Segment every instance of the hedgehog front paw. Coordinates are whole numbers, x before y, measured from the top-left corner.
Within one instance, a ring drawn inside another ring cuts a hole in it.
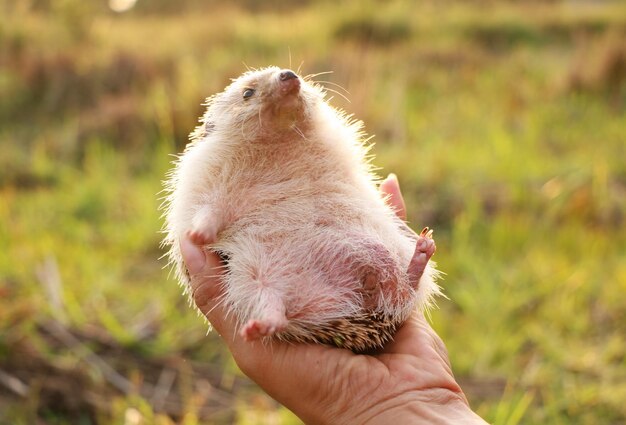
[[[436,246],[432,237],[433,233],[433,230],[426,227],[422,231],[418,237],[414,253],[408,268],[408,272],[410,279],[410,283],[413,288],[417,288],[420,279],[430,259],[436,251]]]
[[[187,238],[196,245],[201,246],[208,245],[216,241],[216,235],[200,230],[190,230],[186,232]]]
[[[217,239],[217,235],[220,229],[219,230],[218,220],[209,207],[202,207],[194,216],[192,220],[192,229],[187,234],[190,239],[195,243],[199,245],[204,245],[214,243]]]
[[[240,332],[240,335],[247,341],[251,341],[262,337],[271,336],[281,331],[286,327],[287,323],[286,319],[282,318],[283,319],[270,319],[260,320],[252,319],[247,322]]]

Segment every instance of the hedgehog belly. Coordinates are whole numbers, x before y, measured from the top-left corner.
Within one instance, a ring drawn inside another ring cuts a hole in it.
[[[364,353],[380,349],[387,343],[392,340],[398,328],[404,323],[405,319],[401,319],[395,316],[372,312],[366,312],[353,316],[335,320],[324,324],[307,327],[306,332],[283,332],[276,335],[279,340],[290,342],[325,344],[347,349],[357,353]]]
[[[416,305],[415,288],[410,286],[407,272],[408,262],[399,252],[410,251],[411,241],[407,240],[401,247],[395,247],[373,232],[355,227],[321,226],[284,223],[282,228],[270,232],[255,223],[248,224],[224,236],[214,247],[228,259],[227,273],[224,279],[225,301],[243,328],[250,320],[266,320],[278,311],[283,310],[287,325],[272,336],[285,341],[328,344],[358,352],[377,349],[393,338],[396,330],[408,317]]]

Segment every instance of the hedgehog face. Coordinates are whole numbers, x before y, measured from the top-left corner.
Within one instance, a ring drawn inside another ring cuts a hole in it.
[[[293,71],[276,67],[271,67],[247,72],[237,79],[221,93],[208,100],[209,107],[204,120],[207,128],[238,130],[246,138],[251,138],[256,135],[266,135],[270,133],[278,133],[293,129],[297,127],[302,131],[302,126],[314,107],[323,100],[323,93],[317,88],[307,83]]]

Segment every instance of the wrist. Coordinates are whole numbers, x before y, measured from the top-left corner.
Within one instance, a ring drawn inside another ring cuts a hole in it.
[[[462,392],[457,392],[444,388],[434,388],[434,389],[415,391],[387,400],[382,400],[374,404],[358,417],[348,418],[342,423],[361,423],[369,425],[398,424],[417,424],[421,423],[436,424],[486,424],[483,420],[471,410]]]

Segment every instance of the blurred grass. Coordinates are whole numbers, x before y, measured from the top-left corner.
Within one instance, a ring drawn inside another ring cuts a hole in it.
[[[141,1],[126,13],[116,15],[103,4],[73,0],[1,0],[0,9],[0,363],[0,423],[183,423],[299,423],[294,417],[241,377],[223,346],[189,307],[159,259],[158,191],[172,154],[181,151],[208,95],[219,91],[248,66],[301,66],[306,74],[333,70],[323,78],[346,87],[351,103],[337,96],[331,102],[365,121],[368,133],[376,134],[375,161],[383,173],[395,171],[402,181],[412,224],[436,228],[439,267],[447,273],[443,286],[448,297],[433,314],[433,325],[447,344],[455,371],[476,411],[494,424],[618,424],[626,422],[626,230],[626,7],[621,2],[428,3],[364,1],[183,2]],[[116,388],[115,378],[93,358],[105,359],[125,380]]]

